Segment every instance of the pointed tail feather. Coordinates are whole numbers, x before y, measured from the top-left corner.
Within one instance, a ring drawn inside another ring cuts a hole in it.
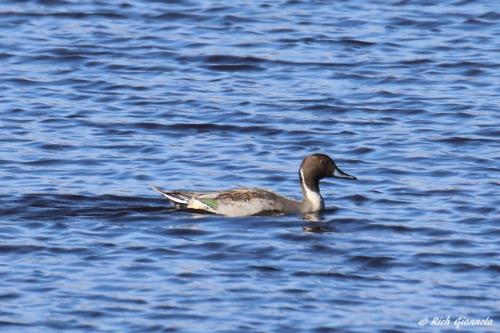
[[[155,186],[151,186],[153,190],[161,194],[169,200],[173,202],[174,204],[179,205],[187,205],[190,199],[191,198],[180,192],[170,191],[166,191],[162,189]]]

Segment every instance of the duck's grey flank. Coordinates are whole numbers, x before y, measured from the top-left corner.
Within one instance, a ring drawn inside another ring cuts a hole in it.
[[[299,170],[299,175],[303,196],[302,202],[293,200],[264,189],[254,188],[242,188],[211,192],[199,192],[169,191],[153,186],[154,190],[160,193],[172,202],[177,208],[198,210],[228,216],[244,216],[266,214],[273,212],[284,214],[319,212],[325,209],[324,201],[320,193],[319,182],[322,178],[332,177],[351,179],[357,179],[340,170],[329,156],[324,154],[313,154],[304,158]]]

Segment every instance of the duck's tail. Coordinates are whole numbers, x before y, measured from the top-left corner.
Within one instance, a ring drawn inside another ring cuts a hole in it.
[[[177,205],[186,206],[191,198],[185,194],[181,192],[173,191],[166,191],[160,188],[155,186],[151,186],[153,190],[163,195],[163,196]]]

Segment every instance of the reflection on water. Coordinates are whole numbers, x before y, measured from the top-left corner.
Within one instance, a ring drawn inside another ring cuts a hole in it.
[[[313,222],[319,222],[324,220],[324,218],[323,213],[317,212],[309,212],[311,213],[306,213],[302,215],[302,217],[304,221]]]
[[[337,230],[336,229],[332,223],[322,223],[320,222],[319,217],[317,217],[318,219],[313,221],[314,220],[309,220],[309,222],[313,222],[306,225],[303,225],[303,231],[306,232],[319,233],[334,232]]]

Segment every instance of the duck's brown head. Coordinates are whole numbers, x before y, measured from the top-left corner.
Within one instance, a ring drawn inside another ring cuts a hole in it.
[[[332,158],[325,154],[321,154],[313,154],[305,157],[301,165],[299,172],[303,181],[307,183],[311,182],[316,182],[323,178],[330,177],[342,178],[349,179],[356,179],[356,177],[350,175],[344,172],[338,168]]]

